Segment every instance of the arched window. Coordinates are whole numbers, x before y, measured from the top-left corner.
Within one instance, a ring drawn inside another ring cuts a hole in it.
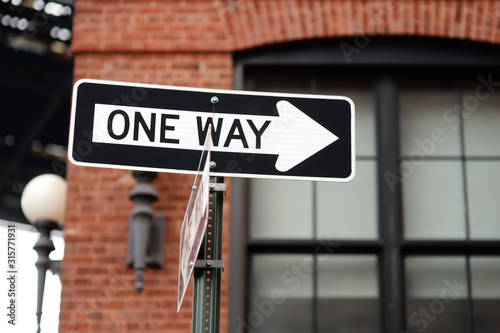
[[[438,38],[373,38],[362,43],[353,38],[307,42],[267,47],[235,54],[235,89],[290,92],[349,96],[356,104],[356,178],[348,184],[261,180],[233,180],[231,232],[231,257],[232,271],[230,293],[230,330],[234,332],[426,332],[499,332],[500,322],[496,313],[500,302],[500,47],[492,45]]]

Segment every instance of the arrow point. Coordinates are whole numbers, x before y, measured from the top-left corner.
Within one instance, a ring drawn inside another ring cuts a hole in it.
[[[282,100],[277,102],[276,106],[282,122],[286,125],[281,136],[286,141],[282,142],[280,152],[275,166],[278,171],[285,172],[289,170],[326,147],[339,139],[336,135],[332,133],[300,110],[288,101]]]

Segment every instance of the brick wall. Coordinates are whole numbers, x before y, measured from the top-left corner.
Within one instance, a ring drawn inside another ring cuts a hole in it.
[[[133,205],[129,198],[130,191],[136,182],[129,171],[94,168],[77,167],[70,164],[68,168],[68,202],[65,227],[66,250],[61,277],[63,287],[60,320],[60,332],[143,332],[147,329],[153,332],[190,332],[191,323],[192,291],[188,289],[181,313],[176,313],[179,246],[179,235],[194,177],[189,175],[160,174],[154,183],[159,195],[159,200],[154,206],[155,210],[167,215],[164,255],[164,268],[160,270],[147,270],[145,274],[145,289],[141,295],[134,292],[134,271],[125,265],[127,247],[128,217]],[[91,53],[75,55],[75,80],[86,77],[111,80],[228,89],[232,88],[232,58],[229,53],[157,54],[128,54]],[[224,203],[225,215],[223,250],[225,254],[224,258],[227,269],[222,282],[223,295],[221,317],[221,327],[227,327],[227,296],[229,268],[228,252],[229,212],[229,199]]]
[[[466,39],[500,43],[500,1],[374,1],[180,0],[76,0],[72,48],[75,55],[75,79],[86,78],[227,89],[232,89],[232,52],[262,45],[303,39],[363,35],[418,35]],[[79,332],[189,332],[191,325],[191,291],[185,296],[185,303],[180,314],[176,312],[179,233],[194,176],[162,174],[154,182],[160,198],[154,209],[167,215],[167,225],[163,270],[146,270],[144,293],[136,294],[134,290],[134,271],[125,266],[128,220],[132,204],[128,197],[135,180],[128,171],[69,166],[67,178],[69,187],[65,230],[66,248],[61,277],[63,285],[60,324],[60,333]],[[229,253],[229,193],[225,203],[223,255],[227,268],[223,276],[221,322],[221,332],[227,332],[227,289],[230,272]]]

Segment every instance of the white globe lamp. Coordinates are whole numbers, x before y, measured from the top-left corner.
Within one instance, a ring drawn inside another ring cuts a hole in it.
[[[53,174],[44,174],[34,178],[25,186],[21,200],[21,206],[24,214],[29,221],[34,225],[37,221],[48,220],[56,222],[58,225],[62,225],[63,223],[66,200],[67,185],[65,180],[61,177]]]
[[[33,178],[25,187],[21,199],[21,207],[25,216],[37,229],[40,233],[40,237],[33,247],[38,255],[38,259],[35,264],[38,270],[38,285],[37,320],[38,328],[37,332],[40,333],[40,328],[46,272],[50,270],[55,274],[60,272],[60,261],[50,260],[49,255],[55,248],[50,238],[50,232],[63,224],[66,200],[67,185],[65,180],[61,177],[53,174],[44,174]]]

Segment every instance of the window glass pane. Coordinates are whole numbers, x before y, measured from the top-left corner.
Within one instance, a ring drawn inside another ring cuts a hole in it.
[[[465,139],[466,156],[500,156],[500,93],[497,87],[492,93],[478,82],[477,85],[464,90],[463,99],[463,103]]]
[[[472,280],[472,291],[474,315],[474,319],[475,333],[495,333],[500,332],[500,319],[498,315],[498,310],[500,307],[500,257],[490,257],[472,256],[470,260]]]
[[[500,161],[469,161],[467,164],[467,178],[469,194],[469,199],[470,233],[472,239],[500,239]],[[500,145],[500,141],[496,144]]]
[[[375,120],[373,87],[363,82],[358,82],[354,83],[348,82],[338,83],[320,79],[318,82],[318,94],[345,96],[353,100],[355,107],[355,128],[356,156],[376,156],[376,151]]]
[[[313,216],[312,203],[312,191],[313,187],[311,182],[299,181],[291,181],[260,179],[254,179],[250,181],[249,233],[251,238],[290,238],[295,239],[312,238],[312,220]]]
[[[318,183],[316,194],[318,201],[314,202],[313,193],[314,188],[311,183],[262,180],[252,180],[250,188],[249,234],[252,239],[278,238],[299,239],[318,237],[355,238],[373,239],[377,237],[377,222],[375,161],[357,161],[357,175],[350,184],[332,184]],[[298,77],[255,75],[246,83],[251,85],[251,89],[269,91],[316,93],[330,95],[341,95],[349,97],[354,100],[356,107],[356,154],[366,157],[376,156],[374,104],[373,89],[367,81],[338,82],[329,78],[313,78],[304,75]],[[334,203],[337,207],[332,216],[330,208]],[[359,205],[364,205],[364,210],[359,210]],[[315,228],[317,235],[313,235]],[[314,228],[313,223],[318,224]]]
[[[466,302],[468,291],[467,292],[465,257],[438,257],[406,257],[406,291],[407,333],[419,333],[423,332],[432,333],[452,332],[461,333],[467,332],[467,306]]]
[[[248,304],[249,310],[245,323],[238,323],[250,332],[312,332],[313,284],[314,265],[312,256],[304,255],[254,255],[252,261],[250,295]]]
[[[425,86],[402,86],[400,93],[400,106],[401,114],[400,123],[401,153],[405,156],[456,156],[460,154],[459,133],[457,109],[457,90],[452,84],[431,86],[427,82]]]
[[[378,332],[379,318],[377,264],[377,256],[365,255],[320,255],[317,257],[318,263],[318,288],[317,321],[318,332],[349,332],[354,333],[367,332]]]
[[[465,228],[465,216],[462,173],[462,167],[459,161],[420,161],[418,165],[405,165],[409,168],[408,176],[403,179],[404,234],[407,238],[446,239],[464,239],[466,235]],[[402,163],[410,163],[406,161]]]
[[[350,183],[337,183],[317,182],[317,238],[331,238],[340,239],[345,238],[368,239],[374,239],[378,237],[377,217],[378,217],[376,190],[376,161],[357,161],[357,170],[355,178]]]

